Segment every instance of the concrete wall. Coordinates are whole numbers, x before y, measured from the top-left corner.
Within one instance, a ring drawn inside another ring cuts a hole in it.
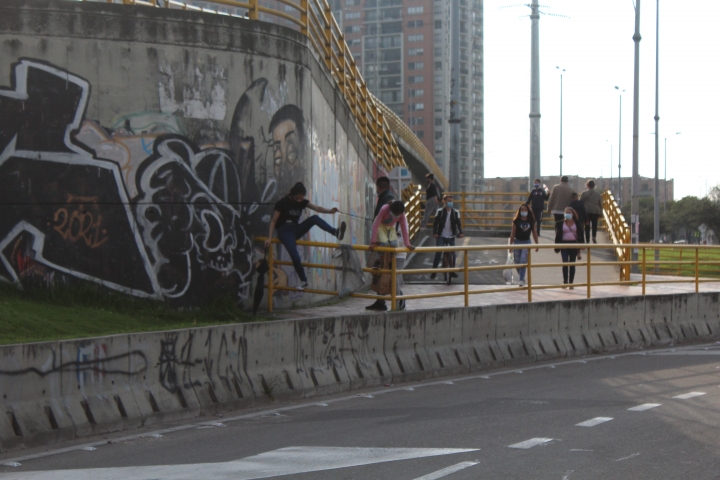
[[[349,241],[365,243],[368,238],[377,169],[334,83],[313,54],[307,38],[284,27],[219,15],[119,5],[48,0],[8,0],[0,3],[0,216],[0,279],[18,284],[92,281],[115,291],[187,305],[201,305],[215,295],[228,293],[248,306],[253,262],[259,252],[253,236],[266,236],[273,205],[297,180],[305,183],[312,202],[329,208],[336,207],[347,215],[324,217],[332,224],[347,221]],[[336,290],[334,271],[310,270],[310,284],[316,288]],[[313,295],[281,292],[276,299],[280,307],[312,303]],[[307,261],[330,263],[330,250],[305,248],[300,251]],[[292,267],[282,267],[276,272],[281,286],[299,283]],[[329,242],[329,235],[314,228],[309,239]],[[289,260],[283,248],[281,259]]]
[[[720,331],[720,293],[693,294],[601,299],[419,311],[235,325],[177,331],[123,335],[90,339],[0,347],[0,394],[7,415],[0,415],[0,446],[7,448],[124,429],[160,422],[165,418],[189,417],[257,404],[434,377],[564,357],[714,339]]]

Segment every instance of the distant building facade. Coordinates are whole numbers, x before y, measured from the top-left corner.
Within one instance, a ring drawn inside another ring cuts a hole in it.
[[[332,0],[332,10],[346,37],[346,41],[371,91],[406,123],[432,154],[449,181],[451,190],[476,190],[481,184],[484,173],[483,30],[483,0]]]

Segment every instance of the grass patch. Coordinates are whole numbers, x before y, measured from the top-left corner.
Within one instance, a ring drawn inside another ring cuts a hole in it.
[[[720,251],[703,249],[699,249],[698,255],[700,263],[699,274],[700,277],[720,277],[720,264],[712,265],[703,265],[702,262],[720,262]],[[659,249],[661,262],[695,262],[695,250],[691,248],[682,249],[678,248],[676,249]],[[660,273],[666,275],[695,276],[695,268],[694,264],[660,264],[659,269]],[[654,260],[654,250],[649,248],[646,251],[646,257],[648,261]],[[647,270],[650,272],[654,269],[653,265],[648,264]]]
[[[0,283],[0,344],[9,344],[53,340],[82,338],[114,334],[166,330],[265,320],[267,316],[259,315],[255,316],[238,308],[229,296],[219,298],[201,309],[176,309],[156,301],[140,299],[109,291],[96,285],[78,284],[70,286],[56,286],[51,289],[41,287],[27,288],[22,291],[10,285]]]

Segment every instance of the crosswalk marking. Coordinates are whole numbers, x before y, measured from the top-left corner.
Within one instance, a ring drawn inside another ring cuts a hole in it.
[[[628,411],[636,411],[640,412],[641,411],[645,411],[656,407],[661,406],[661,404],[653,403],[645,403],[647,404],[642,404],[628,409]]]
[[[609,417],[597,417],[592,419],[576,424],[576,426],[585,427],[592,427],[597,425],[603,423],[613,420],[613,418]]]
[[[533,438],[528,440],[521,442],[515,444],[509,445],[509,448],[524,449],[528,449],[533,447],[539,445],[545,444],[550,442],[554,439],[550,438]]]
[[[701,396],[707,394],[704,392],[690,392],[685,394],[679,395],[673,397],[671,398],[680,399],[689,399],[694,397]]]

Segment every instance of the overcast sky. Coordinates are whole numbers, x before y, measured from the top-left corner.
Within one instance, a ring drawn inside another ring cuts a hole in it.
[[[566,18],[540,15],[541,169],[543,175],[559,174],[560,80],[556,66],[566,69],[563,79],[563,174],[609,177],[611,144],[613,177],[617,177],[619,122],[619,98],[615,85],[627,90],[622,99],[622,174],[629,177],[632,172],[634,25],[634,5],[632,0],[540,0],[541,11],[570,17]],[[675,179],[676,199],[688,195],[705,196],[706,190],[720,183],[720,29],[717,24],[720,13],[720,0],[660,0],[660,144],[660,179],[664,176],[664,138],[667,137],[667,177]],[[529,161],[530,59],[530,23],[528,7],[499,8],[514,5],[519,0],[484,0],[485,79],[485,176],[527,176]],[[654,177],[654,152],[656,0],[641,0],[639,175]]]

